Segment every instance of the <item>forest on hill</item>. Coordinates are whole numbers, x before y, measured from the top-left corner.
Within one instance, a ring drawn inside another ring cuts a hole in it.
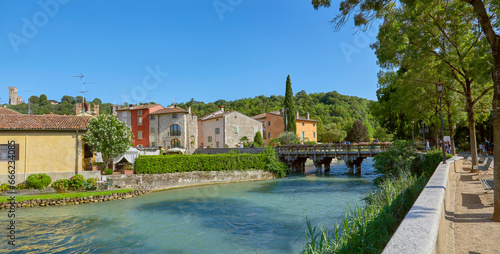
[[[296,107],[301,117],[305,117],[307,111],[310,113],[310,118],[318,121],[318,135],[320,141],[333,142],[344,139],[356,120],[360,120],[367,128],[371,138],[387,139],[386,133],[379,125],[369,111],[369,105],[374,102],[367,99],[352,96],[342,95],[335,91],[308,94],[303,90],[295,94],[294,99]],[[279,111],[283,106],[285,96],[270,95],[269,97],[262,95],[251,98],[244,98],[232,101],[220,100],[207,103],[196,101],[192,99],[188,102],[177,104],[180,107],[186,109],[191,105],[192,112],[199,117],[206,115],[217,110],[220,105],[227,110],[235,110],[250,116],[272,111]],[[7,107],[23,114],[27,114],[29,107],[32,114],[48,114],[52,113],[56,114],[71,115],[75,115],[75,105],[82,102],[83,97],[79,96],[75,97],[65,95],[61,99],[59,104],[51,104],[46,95],[43,94],[39,96],[31,96],[29,99],[30,105],[24,103],[17,105],[6,105]],[[100,113],[110,114],[112,103],[103,103],[100,99],[96,98],[90,102],[92,106],[98,104],[100,108]],[[169,105],[162,105],[166,107]]]

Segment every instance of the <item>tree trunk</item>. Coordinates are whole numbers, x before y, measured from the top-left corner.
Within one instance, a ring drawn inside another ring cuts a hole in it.
[[[447,110],[448,121],[448,125],[450,136],[450,147],[452,155],[456,155],[455,150],[454,137],[453,132],[454,134],[454,130],[452,120],[451,106],[449,101],[447,101],[448,111]]]
[[[475,121],[475,117],[474,106],[470,88],[470,82],[466,81],[467,85],[466,96],[466,105],[468,117],[469,135],[470,139],[470,143],[472,162],[472,166],[477,165],[478,165],[477,147],[476,138]]]
[[[497,47],[493,47],[493,54],[495,62],[495,67],[492,74],[494,86],[494,95],[492,104],[493,108],[493,142],[497,149],[494,149],[494,211],[492,219],[494,221],[500,222],[500,40],[497,40]]]

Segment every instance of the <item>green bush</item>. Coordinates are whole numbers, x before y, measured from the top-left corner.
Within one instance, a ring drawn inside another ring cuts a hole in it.
[[[86,189],[89,190],[93,190],[97,189],[97,178],[88,178],[86,181],[87,186]]]
[[[27,185],[24,183],[19,183],[16,187],[16,189],[27,189]]]
[[[265,170],[276,173],[277,174],[281,177],[284,177],[289,171],[289,167],[284,163],[278,160],[275,149],[268,147],[264,150],[263,154],[266,156],[265,163]]]
[[[262,135],[260,131],[257,131],[254,137],[254,147],[262,147],[263,145],[263,139]]]
[[[109,168],[105,168],[107,169],[104,169],[104,174],[107,175],[112,175],[113,174],[113,170]]]
[[[52,184],[52,188],[54,188],[58,190],[65,191],[69,189],[70,185],[70,181],[67,179],[60,179],[55,181]]]
[[[85,179],[82,175],[78,174],[76,174],[76,175],[70,178],[69,181],[69,187],[72,189],[77,190],[84,189],[85,187]]]
[[[46,174],[40,173],[42,174],[33,174],[29,176],[28,177],[26,180],[26,184],[29,189],[42,189],[48,186],[52,181],[51,177]]]
[[[262,154],[220,154],[210,155],[199,154],[194,155],[144,156],[139,156],[135,161],[135,169],[137,174],[158,174],[178,172],[203,171],[215,171],[236,170],[265,169],[266,155]]]
[[[396,176],[400,170],[410,170],[412,166],[413,162],[415,158],[415,150],[411,141],[405,141],[400,140],[393,142],[393,146],[385,152],[382,152],[375,156],[373,166],[377,173],[384,174],[375,182],[380,182],[384,178],[391,176]]]
[[[10,185],[6,183],[2,183],[0,186],[0,191],[5,191],[10,189]]]

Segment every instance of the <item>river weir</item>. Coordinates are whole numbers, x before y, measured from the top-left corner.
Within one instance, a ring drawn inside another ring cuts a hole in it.
[[[362,199],[368,193],[376,189],[371,158],[363,162],[362,175],[343,174],[348,171],[343,161],[332,162],[330,174],[294,174],[281,179],[200,186],[157,192],[130,199],[101,203],[25,209],[19,209],[16,214],[17,233],[16,238],[17,247],[8,246],[12,253],[52,253],[56,252],[73,253],[300,253],[305,242],[306,217],[310,219],[313,225],[321,225],[331,228],[345,213],[347,206],[363,205]],[[8,221],[5,215],[1,220],[5,225]],[[311,172],[314,166],[310,165],[305,172]]]

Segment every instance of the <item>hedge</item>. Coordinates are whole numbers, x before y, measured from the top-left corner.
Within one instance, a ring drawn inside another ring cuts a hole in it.
[[[135,168],[136,174],[158,174],[178,172],[201,171],[215,171],[236,170],[265,169],[266,165],[266,154],[222,154],[208,155],[200,154],[198,155],[171,155],[165,156],[161,155],[155,156],[144,156],[140,155],[135,161]]]

